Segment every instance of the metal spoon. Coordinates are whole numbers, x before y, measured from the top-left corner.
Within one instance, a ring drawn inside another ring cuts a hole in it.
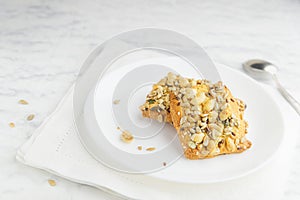
[[[295,110],[300,116],[300,106],[299,102],[288,93],[283,87],[280,83],[276,75],[277,71],[278,73],[278,69],[276,66],[269,62],[262,60],[257,59],[253,59],[253,60],[246,61],[243,65],[244,70],[251,76],[257,79],[264,80],[273,78],[272,79],[275,81],[277,88],[282,95],[290,104]]]

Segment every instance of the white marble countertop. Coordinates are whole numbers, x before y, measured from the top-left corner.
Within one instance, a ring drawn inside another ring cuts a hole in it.
[[[13,0],[10,1],[0,1],[0,174],[0,199],[46,199],[97,199],[102,192],[96,189],[64,180],[45,172],[22,165],[15,160],[16,151],[21,144],[25,142],[46,117],[51,113],[68,88],[74,81],[82,63],[90,51],[97,45],[113,34],[126,30],[148,26],[172,29],[186,34],[203,46],[214,60],[240,70],[242,61],[252,58],[261,58],[269,60],[280,66],[280,77],[282,84],[300,101],[300,2],[296,0],[268,1],[231,1],[227,0],[213,1],[182,1],[174,0],[144,1],[100,0],[102,1],[32,0],[23,1]],[[294,151],[294,158],[290,165],[290,175],[284,191],[284,199],[300,199],[300,157],[295,154],[300,152],[300,141]],[[57,187],[50,187],[47,181],[50,177],[57,181]],[[22,106],[17,103],[20,98],[28,101],[30,105]],[[35,114],[34,120],[28,122],[25,117],[31,114]],[[14,128],[8,127],[10,122],[16,123]]]

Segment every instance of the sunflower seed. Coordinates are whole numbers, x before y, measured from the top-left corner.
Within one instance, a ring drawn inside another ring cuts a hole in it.
[[[15,123],[11,122],[10,121],[9,125],[12,129],[13,128],[15,127]]]
[[[193,141],[189,141],[188,144],[189,147],[193,149],[197,148],[196,147],[196,145]]]
[[[56,181],[51,179],[48,180],[49,185],[53,187],[56,186]]]
[[[27,116],[27,120],[30,121],[34,119],[35,115],[33,114],[31,114]]]
[[[18,101],[18,103],[23,105],[27,105],[28,103],[26,100],[22,99]]]

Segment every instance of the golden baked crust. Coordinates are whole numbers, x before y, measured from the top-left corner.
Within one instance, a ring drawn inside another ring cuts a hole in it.
[[[151,92],[147,95],[146,100],[146,101],[140,108],[142,112],[143,117],[149,118],[157,120],[161,122],[165,122],[172,123],[172,121],[170,113],[170,109],[169,92],[168,88],[164,83],[165,79],[162,79],[161,81],[156,84],[153,85]]]
[[[251,142],[244,137],[247,132],[247,123],[243,118],[245,108],[245,104],[241,100],[234,98],[228,88],[220,82],[213,84],[206,80],[200,80],[196,81],[192,79],[188,79],[169,73],[167,77],[161,80],[158,85],[162,87],[164,92],[163,105],[169,110],[163,109],[158,112],[152,108],[159,107],[162,101],[159,94],[158,98],[154,97],[158,92],[152,92],[158,88],[155,84],[149,96],[156,101],[151,101],[150,105],[146,103],[141,108],[144,116],[154,119],[159,119],[159,121],[171,122],[177,131],[184,151],[185,157],[189,159],[197,159],[210,158],[219,155],[233,153],[240,153],[251,147]]]

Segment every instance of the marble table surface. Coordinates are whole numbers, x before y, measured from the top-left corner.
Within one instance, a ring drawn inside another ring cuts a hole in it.
[[[241,62],[251,58],[261,58],[269,60],[281,67],[279,77],[283,85],[300,101],[300,1],[296,0],[250,1],[231,1],[227,0],[207,1],[160,0],[156,1],[90,0],[85,1],[51,0],[2,0],[0,4],[0,199],[87,199],[97,199],[100,194],[107,199],[111,197],[96,189],[71,182],[42,171],[22,165],[15,160],[15,155],[19,146],[26,141],[41,123],[53,110],[66,91],[75,80],[82,63],[91,50],[96,46],[112,35],[122,31],[147,26],[172,29],[188,35],[204,47],[213,60],[241,71]],[[289,178],[284,189],[284,199],[300,199],[300,157],[295,155],[300,152],[300,140],[293,151],[294,155],[290,165]],[[57,187],[49,186],[47,179],[56,179]],[[26,106],[18,104],[19,99],[25,99],[30,103]],[[25,119],[30,114],[34,114],[35,118],[30,122]],[[10,122],[16,123],[14,129],[9,126]]]

